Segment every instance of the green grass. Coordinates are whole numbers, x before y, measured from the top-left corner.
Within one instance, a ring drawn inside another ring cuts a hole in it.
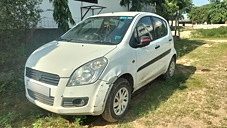
[[[220,26],[222,27],[211,29],[198,29],[191,33],[192,35],[192,37],[197,38],[227,38],[227,27],[223,26]]]
[[[65,117],[45,111],[29,102],[25,97],[23,78],[23,73],[25,61],[29,54],[38,46],[37,44],[26,46],[12,55],[8,53],[0,53],[3,57],[0,58],[0,66],[5,68],[0,70],[0,72],[5,72],[9,75],[4,80],[0,80],[0,94],[1,98],[0,103],[0,127],[32,127],[36,128],[53,127],[93,127],[97,126],[116,127],[126,128],[137,127],[184,127],[188,128],[193,127],[227,127],[227,101],[226,97],[227,93],[227,88],[226,84],[227,78],[227,42],[218,43],[215,41],[190,40],[184,39],[174,44],[178,54],[176,74],[172,79],[165,81],[159,78],[152,82],[135,93],[125,118],[117,123],[109,123],[104,121],[100,116],[96,117],[88,116],[73,116]],[[22,59],[16,61],[13,59],[20,57]]]

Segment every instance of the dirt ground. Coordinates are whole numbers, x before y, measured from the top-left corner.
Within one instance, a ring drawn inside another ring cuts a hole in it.
[[[191,33],[192,31],[191,30],[187,30],[187,31],[180,32],[180,37],[183,38],[190,38],[191,37]],[[172,35],[176,34],[174,33],[176,32],[172,31]]]

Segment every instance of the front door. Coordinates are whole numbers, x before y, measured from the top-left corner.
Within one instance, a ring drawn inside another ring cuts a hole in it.
[[[158,56],[160,55],[159,51],[159,40],[155,40],[156,38],[155,34],[154,33],[154,28],[151,19],[151,17],[144,17],[140,19],[134,31],[133,37],[135,41],[135,42],[139,43],[139,40],[141,36],[149,36],[151,40],[150,44],[144,47],[138,47],[134,49],[136,51],[137,65],[137,73],[136,77],[137,83],[135,89],[136,90],[144,85],[148,83],[159,75],[160,75],[160,67],[162,67],[162,63],[159,62],[158,60],[159,60]]]

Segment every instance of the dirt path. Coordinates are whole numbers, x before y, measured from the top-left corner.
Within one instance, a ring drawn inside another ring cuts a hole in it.
[[[191,36],[191,32],[193,31],[184,31],[180,33],[181,38],[190,38]]]
[[[191,32],[193,31],[190,30],[186,31],[180,32],[180,37],[183,38],[190,38],[191,36]],[[174,33],[176,32],[172,31],[172,35],[176,34]]]

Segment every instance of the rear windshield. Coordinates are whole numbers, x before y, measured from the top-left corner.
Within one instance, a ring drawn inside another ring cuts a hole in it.
[[[94,43],[111,45],[115,45],[120,43],[124,36],[127,30],[133,19],[133,17],[124,17],[120,16],[108,17],[104,16],[106,17],[95,17],[89,18],[83,21],[70,30],[58,39],[59,40],[64,40],[69,42],[82,43]]]

